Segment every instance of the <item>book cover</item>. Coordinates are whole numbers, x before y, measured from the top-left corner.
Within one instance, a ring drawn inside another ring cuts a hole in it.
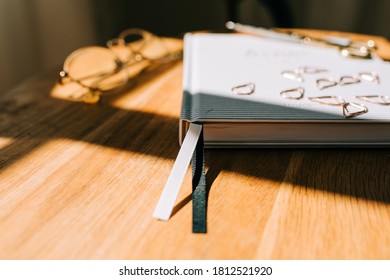
[[[311,46],[262,38],[239,34],[187,34],[185,37],[184,60],[183,97],[181,114],[180,139],[183,139],[189,123],[201,123],[204,127],[204,137],[206,146],[333,146],[385,146],[390,144],[390,97],[390,65],[376,57],[372,59],[353,59],[342,57],[336,49]]]

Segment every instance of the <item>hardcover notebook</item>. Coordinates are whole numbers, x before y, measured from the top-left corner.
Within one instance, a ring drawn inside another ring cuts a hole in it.
[[[355,59],[342,57],[336,49],[290,43],[238,34],[187,34],[185,38],[183,96],[180,126],[180,143],[185,136],[189,123],[203,123],[205,147],[230,146],[237,147],[258,146],[385,146],[390,144],[390,65],[376,57],[372,59]]]
[[[168,220],[172,211],[190,161],[192,161],[193,207],[193,232],[207,232],[206,220],[207,190],[203,147],[230,147],[301,146],[305,147],[362,146],[378,147],[390,145],[390,65],[374,56],[370,59],[354,59],[342,57],[337,49],[310,46],[237,34],[186,34],[184,44],[184,64],[183,97],[180,122],[180,140],[181,148],[155,210],[154,217],[163,220]]]

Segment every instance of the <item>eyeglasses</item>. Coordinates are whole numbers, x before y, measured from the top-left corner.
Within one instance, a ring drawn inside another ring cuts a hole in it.
[[[98,103],[102,94],[110,92],[127,84],[134,77],[143,71],[157,65],[167,63],[178,60],[182,58],[182,45],[167,38],[159,37],[145,30],[135,28],[131,28],[120,33],[118,37],[107,42],[107,47],[93,46],[85,47],[77,50],[70,54],[66,59],[63,66],[63,70],[59,74],[59,84],[68,86],[65,98],[77,101],[82,101],[86,103]]]

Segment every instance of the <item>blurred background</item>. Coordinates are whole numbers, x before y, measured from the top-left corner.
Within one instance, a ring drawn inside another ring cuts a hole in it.
[[[390,20],[388,14],[390,10],[390,1],[386,0],[222,0],[65,0],[0,0],[0,94],[21,82],[22,80],[62,64],[67,55],[77,48],[89,45],[104,45],[105,41],[117,36],[120,31],[130,27],[143,28],[162,36],[182,36],[185,32],[197,30],[224,30],[225,21],[230,20],[265,27],[283,27],[334,30],[377,35],[390,38]]]

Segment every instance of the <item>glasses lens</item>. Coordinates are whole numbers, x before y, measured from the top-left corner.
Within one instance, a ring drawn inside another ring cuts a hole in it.
[[[103,91],[109,90],[124,84],[127,80],[127,72],[121,67],[121,63],[115,55],[108,49],[101,47],[86,47],[88,48],[83,48],[71,54],[64,63],[64,69],[68,74],[69,78],[81,86],[91,89],[97,89]]]
[[[111,41],[109,45],[115,47],[122,59],[125,52],[123,49],[119,52],[121,46],[123,48],[125,47],[127,51],[126,56],[125,55],[127,61],[133,59],[138,60],[142,59],[157,60],[165,57],[169,54],[169,50],[162,40],[162,39],[155,35],[147,31],[140,29],[132,28],[121,32],[118,38]]]
[[[51,92],[52,96],[56,97],[57,98],[70,100],[75,101],[83,101],[84,96],[90,91],[88,88],[81,86],[78,84],[74,82],[67,82],[65,83],[57,84],[53,89]]]
[[[139,53],[145,58],[151,60],[157,60],[164,59],[169,53],[169,51],[167,47],[164,43],[162,39],[157,37],[153,37],[152,39],[145,43],[143,47],[139,50]]]

